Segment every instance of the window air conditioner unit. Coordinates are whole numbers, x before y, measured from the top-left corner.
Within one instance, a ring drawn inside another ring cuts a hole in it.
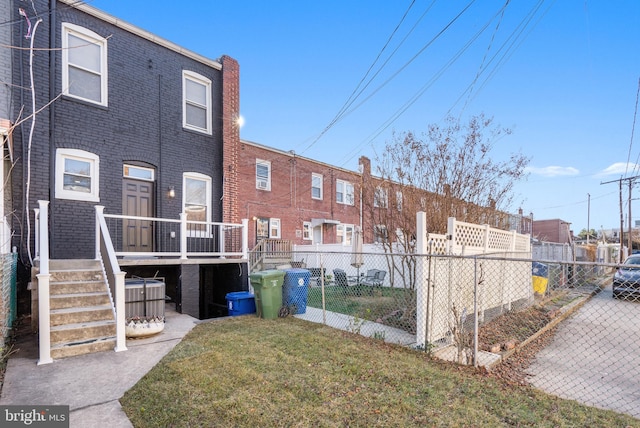
[[[262,189],[266,189],[268,184],[266,180],[258,180],[258,188]]]

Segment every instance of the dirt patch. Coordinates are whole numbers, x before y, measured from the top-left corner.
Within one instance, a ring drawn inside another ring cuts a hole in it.
[[[534,305],[525,309],[504,314],[481,326],[478,333],[480,349],[503,354],[534,335],[542,329],[560,313],[560,309],[579,297],[564,290],[545,297],[537,297]],[[534,360],[536,354],[550,343],[554,336],[556,329],[555,327],[543,333],[519,349],[491,370],[490,375],[518,385],[527,385],[526,376],[526,370]]]

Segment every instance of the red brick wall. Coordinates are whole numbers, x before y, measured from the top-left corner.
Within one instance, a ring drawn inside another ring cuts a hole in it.
[[[558,243],[570,243],[569,224],[559,219],[552,219],[548,220],[533,220],[533,237],[542,241]]]
[[[286,239],[298,244],[308,244],[312,242],[302,238],[303,222],[315,219],[332,219],[344,224],[360,225],[360,174],[308,159],[289,153],[242,141],[240,145],[238,167],[238,188],[243,190],[237,195],[240,218],[249,218],[249,246],[256,244],[256,224],[253,217],[279,218],[281,222],[281,239]],[[271,190],[267,191],[256,188],[256,159],[271,161]],[[337,204],[335,190],[337,178],[348,181],[354,185],[354,205]],[[323,174],[323,197],[321,201],[311,198],[311,187],[312,173]],[[324,224],[323,229],[323,243],[336,243],[336,225]]]
[[[223,222],[239,223],[241,219],[238,210],[238,187],[240,183],[238,179],[238,152],[240,139],[238,121],[240,108],[239,103],[239,63],[234,59],[224,55],[221,59],[222,67],[222,121],[223,155],[223,198],[222,202]]]

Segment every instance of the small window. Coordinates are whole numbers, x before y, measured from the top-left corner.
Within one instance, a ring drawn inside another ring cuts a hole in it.
[[[211,232],[209,223],[211,220],[211,178],[205,175],[197,173],[184,173],[183,180],[183,212],[187,214],[187,237],[211,237]],[[191,223],[188,222],[205,222],[208,224]]]
[[[374,227],[374,242],[379,243],[383,243],[388,242],[388,233],[387,229],[385,225],[377,225],[375,226]]]
[[[322,174],[312,173],[312,195],[311,193],[312,199],[316,199],[321,200],[323,199],[323,178]]]
[[[312,240],[312,226],[310,222],[303,222],[303,228],[302,239],[305,240]]]
[[[275,239],[280,239],[281,237],[280,223],[280,219],[274,218],[270,218],[269,221],[269,237]]]
[[[337,243],[340,243],[346,246],[352,245],[352,241],[354,226],[349,224],[341,224],[336,227],[337,233]]]
[[[336,182],[336,202],[342,204],[350,205],[354,205],[354,189],[353,184],[346,181],[340,180],[338,179]]]
[[[124,164],[123,167],[123,177],[131,178],[140,180],[149,181],[154,181],[154,173],[155,173],[154,169],[150,168],[143,167]]]
[[[99,202],[99,159],[97,155],[85,151],[73,149],[57,149],[56,154],[56,177],[55,190],[56,198],[85,201]]]
[[[401,191],[397,191],[396,194],[396,206],[398,211],[402,211],[403,205],[403,195]]]
[[[62,23],[62,94],[105,106],[107,105],[107,40],[88,29],[69,23]]]
[[[268,161],[257,159],[256,162],[256,188],[261,190],[271,191],[271,163]]]
[[[184,70],[183,73],[183,128],[201,132],[212,135],[211,98],[211,80],[196,73]]]
[[[385,189],[381,187],[377,187],[374,194],[374,207],[379,208],[387,208],[388,206],[388,195],[386,189]]]

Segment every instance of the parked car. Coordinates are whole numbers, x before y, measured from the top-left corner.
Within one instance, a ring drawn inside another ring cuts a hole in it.
[[[640,254],[631,254],[619,268],[614,275],[612,287],[614,298],[629,297],[640,300]]]

